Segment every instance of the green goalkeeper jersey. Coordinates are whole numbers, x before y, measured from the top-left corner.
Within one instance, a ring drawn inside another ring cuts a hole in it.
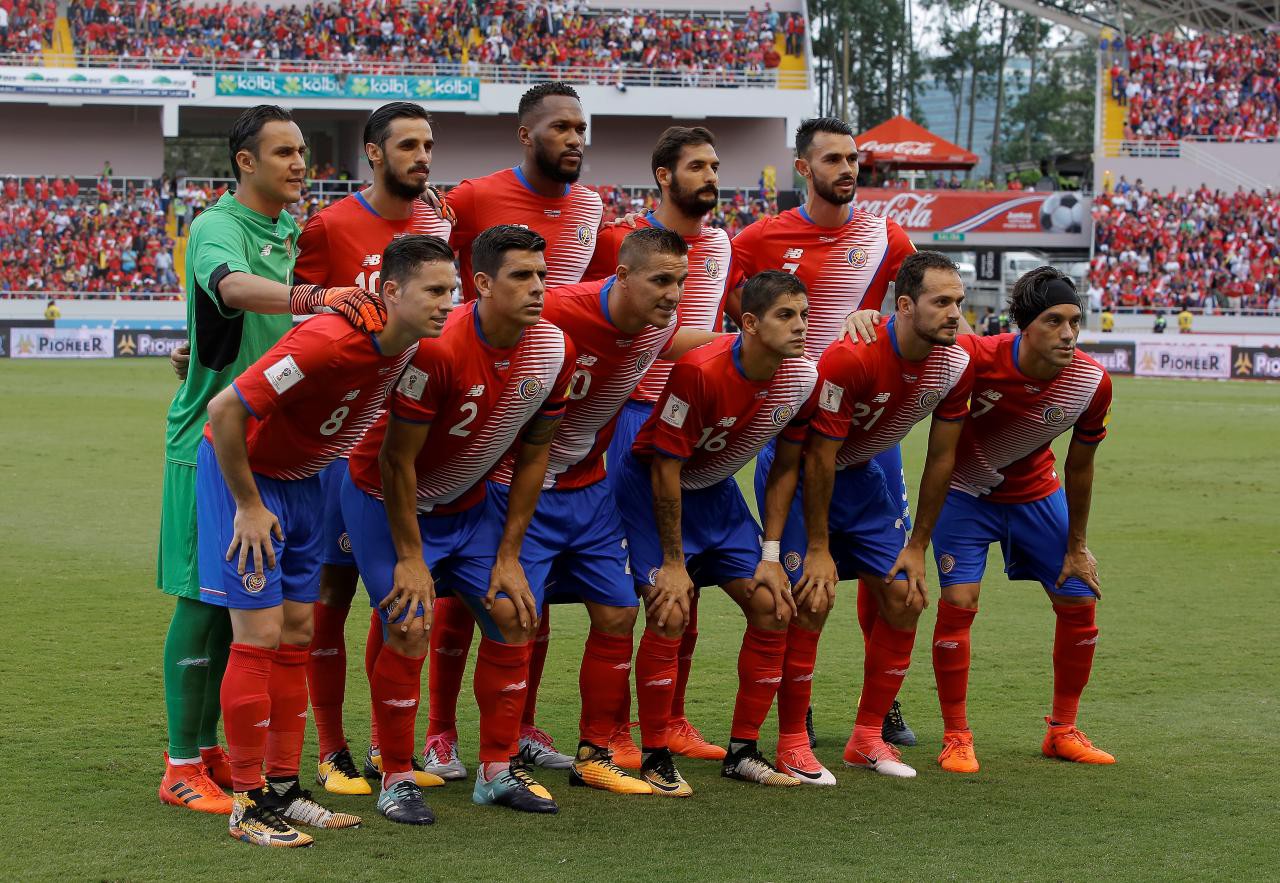
[[[245,207],[228,191],[192,223],[186,254],[185,279],[188,337],[192,351],[188,375],[176,392],[167,415],[166,460],[194,466],[210,400],[289,331],[293,321],[289,314],[266,315],[226,307],[216,291],[221,280],[231,273],[242,272],[290,285],[297,253],[298,225],[287,210],[274,219]]]

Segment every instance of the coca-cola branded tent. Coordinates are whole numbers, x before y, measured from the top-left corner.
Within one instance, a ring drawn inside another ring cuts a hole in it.
[[[949,169],[962,170],[974,167],[980,159],[977,155],[938,136],[903,116],[899,115],[857,136],[856,141],[862,164],[885,169],[927,169],[934,170]]]

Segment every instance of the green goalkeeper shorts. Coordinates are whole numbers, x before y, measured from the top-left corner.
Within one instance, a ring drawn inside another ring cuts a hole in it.
[[[200,600],[196,514],[196,466],[166,461],[163,481],[161,521],[157,566],[157,586],[167,594],[196,600]]]

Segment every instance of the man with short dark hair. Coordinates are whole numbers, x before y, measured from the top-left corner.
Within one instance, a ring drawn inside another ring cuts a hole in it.
[[[230,770],[218,741],[219,687],[231,637],[230,622],[225,610],[200,602],[195,487],[196,457],[209,401],[291,329],[291,314],[340,311],[355,326],[371,332],[381,330],[385,313],[377,298],[357,288],[291,284],[299,228],[285,208],[299,199],[305,182],[305,142],[288,112],[274,105],[258,105],[240,113],[227,140],[237,186],[204,211],[192,226],[186,257],[187,327],[191,350],[190,367],[168,411],[157,584],[179,600],[164,645],[164,679],[169,728],[168,760],[159,793],[163,802],[206,812],[229,814],[233,804],[217,785],[230,786]]]
[[[392,102],[374,110],[364,128],[364,152],[374,178],[369,186],[330,205],[311,217],[301,233],[294,281],[326,285],[353,285],[377,292],[383,274],[382,255],[388,244],[408,234],[430,234],[448,242],[451,223],[421,199],[427,187],[435,140],[428,113],[415,102]],[[341,794],[369,794],[371,788],[355,767],[346,739],[342,718],[346,679],[345,626],[358,577],[348,535],[342,522],[338,493],[347,464],[345,456],[334,461],[322,474],[326,507],[325,537],[319,594],[314,607],[314,634],[307,665],[319,755],[317,781],[328,791]],[[366,660],[376,659],[382,636],[382,623],[375,613],[370,620]],[[365,770],[377,779],[382,768],[375,722]],[[421,773],[417,784],[424,786],[445,784],[438,776]]]

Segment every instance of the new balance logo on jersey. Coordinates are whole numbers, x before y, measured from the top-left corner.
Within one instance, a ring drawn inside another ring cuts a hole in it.
[[[344,396],[342,400],[345,401],[350,401],[356,399],[359,395],[361,391],[360,389],[355,389],[347,392]]]
[[[527,689],[527,682],[523,680],[519,682],[510,684],[502,688],[501,692],[514,692]]]
[[[467,393],[467,397],[478,397],[483,395],[485,388],[485,384],[478,384],[472,386]]]
[[[277,394],[282,394],[304,378],[304,375],[292,355],[288,355],[266,369],[264,373],[269,383]]]
[[[891,396],[891,393],[887,392],[882,392],[873,397],[873,401],[876,403],[883,403],[888,402]]]
[[[783,256],[783,260],[798,260],[802,259],[804,249],[800,248],[789,248],[784,251]]]
[[[838,412],[840,408],[844,391],[842,386],[833,383],[829,380],[824,379],[822,389],[820,395],[819,406],[824,410],[831,412]]]
[[[687,418],[690,405],[674,395],[669,395],[667,400],[663,407],[661,420],[676,428],[682,428]]]
[[[718,421],[717,426],[726,428],[731,427],[736,423],[736,417],[723,417]]]
[[[264,245],[260,251],[260,256],[267,257],[271,254],[273,246],[269,244]]]
[[[543,213],[546,217],[553,218],[559,218],[561,215],[561,210],[555,209],[545,209]]]
[[[369,254],[364,257],[362,261],[362,266],[365,267],[380,266],[382,257],[382,254]]]
[[[593,366],[597,363],[598,359],[595,355],[585,354],[577,357],[577,364],[587,367]]]
[[[411,699],[388,699],[381,701],[386,705],[399,708],[411,708],[417,706],[419,700],[410,698]]]

